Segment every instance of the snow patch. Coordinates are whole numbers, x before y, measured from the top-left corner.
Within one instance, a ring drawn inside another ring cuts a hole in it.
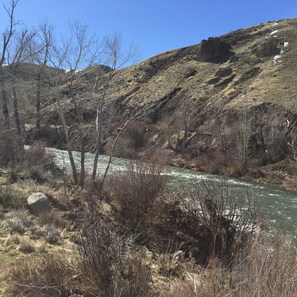
[[[284,46],[283,44],[284,47],[288,47],[289,43],[290,42],[284,42]]]
[[[275,65],[278,64],[282,62],[281,57],[282,59],[282,55],[281,54],[277,54],[279,55],[274,56],[273,61]]]
[[[272,24],[272,27],[274,27],[278,25],[278,23],[276,22]]]
[[[275,30],[273,31],[268,35],[276,35],[274,34],[278,33],[279,30]]]
[[[66,69],[65,72],[66,73],[73,71],[75,72],[75,74],[79,73],[79,72],[83,71],[83,69],[79,69],[74,71],[75,70],[71,69]]]

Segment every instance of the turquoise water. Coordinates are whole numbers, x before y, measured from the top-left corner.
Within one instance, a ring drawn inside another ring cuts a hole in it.
[[[173,167],[168,167],[168,171],[164,174],[169,174],[170,182],[176,185],[196,185],[205,182],[210,183],[227,184],[231,190],[230,192],[236,195],[243,195],[247,194],[251,197],[255,199],[257,203],[264,213],[269,222],[270,228],[276,231],[283,230],[292,232],[297,234],[297,193],[278,190],[248,183],[235,179],[222,177],[198,172],[191,170]],[[57,165],[62,169],[64,169],[70,173],[70,164],[68,159],[68,155],[66,151],[49,148],[48,151],[54,154]],[[110,172],[120,172],[125,170],[127,164],[131,161],[119,158],[113,158],[111,163]],[[108,160],[108,156],[101,155],[98,164],[98,173],[103,174],[107,165]],[[91,172],[94,156],[94,154],[86,153],[85,159],[86,171]],[[79,164],[80,158],[80,152],[73,152],[76,163]]]

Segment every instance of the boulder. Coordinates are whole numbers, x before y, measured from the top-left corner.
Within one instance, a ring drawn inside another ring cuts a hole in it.
[[[27,204],[31,212],[36,215],[39,215],[46,212],[49,212],[50,208],[49,201],[48,197],[44,194],[40,192],[38,192],[30,195],[27,199]]]
[[[217,38],[209,38],[206,40],[202,40],[201,44],[200,61],[203,62],[220,62],[229,59],[230,55],[231,56],[235,54],[231,51],[231,46],[227,42],[223,41],[219,38],[215,37]]]

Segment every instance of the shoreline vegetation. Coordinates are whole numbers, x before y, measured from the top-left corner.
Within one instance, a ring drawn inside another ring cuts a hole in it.
[[[26,150],[21,161],[13,168],[5,167],[6,172],[0,178],[1,223],[0,230],[0,295],[14,297],[70,296],[173,297],[177,296],[202,297],[238,296],[247,297],[252,295],[275,296],[295,296],[297,292],[297,249],[293,238],[288,235],[270,236],[268,222],[264,221],[254,199],[247,194],[233,197],[227,184],[206,182],[201,185],[168,187],[168,179],[164,174],[165,166],[158,164],[132,161],[121,174],[108,175],[104,189],[88,180],[83,190],[71,183],[71,178],[56,168],[52,155],[46,153],[46,148],[39,143]],[[48,197],[50,209],[44,212],[32,213],[25,199],[34,192],[42,192]]]
[[[297,186],[296,182],[297,176],[296,174],[297,170],[297,166],[296,161],[289,158],[274,164],[269,164],[265,166],[248,168],[241,172],[231,172],[227,169],[228,170],[209,170],[204,168],[198,167],[192,160],[188,161],[179,157],[175,158],[168,163],[172,166],[179,168],[183,168],[210,174],[217,174],[228,177],[233,178],[239,179],[239,180],[257,185],[269,187],[273,189],[282,190],[297,193]]]

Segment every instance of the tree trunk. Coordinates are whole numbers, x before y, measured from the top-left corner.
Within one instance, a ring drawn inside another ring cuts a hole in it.
[[[102,144],[101,133],[101,115],[99,111],[100,110],[97,110],[96,125],[96,150],[94,160],[92,176],[91,178],[93,183],[95,182],[97,174],[98,161],[101,149],[101,142]]]
[[[41,109],[41,70],[40,70],[37,75],[37,82],[36,99],[36,132],[39,139],[40,136],[40,125],[41,117],[40,113]]]
[[[57,103],[56,107],[56,111],[57,110],[62,123],[62,125],[65,135],[66,144],[66,148],[68,153],[72,171],[73,181],[75,185],[79,184],[78,176],[77,172],[76,167],[71,149],[69,137],[68,128],[66,122],[65,116],[61,106],[60,107]]]
[[[19,114],[18,103],[18,99],[16,89],[16,84],[14,79],[13,81],[12,91],[13,97],[13,101],[14,117],[16,128],[16,129],[18,136],[21,136],[22,133],[21,128],[21,124]]]
[[[3,66],[1,64],[0,66],[0,83],[2,99],[2,103],[3,121],[3,129],[4,131],[8,131],[10,128],[9,112],[8,103],[9,102],[6,90],[4,74]]]
[[[14,153],[15,157],[18,161],[23,159],[24,151],[24,145],[22,132],[21,123],[19,115],[18,102],[18,98],[17,94],[15,81],[13,80],[12,92],[13,96],[13,101],[14,119],[16,128],[15,143],[15,148]]]
[[[80,185],[82,189],[84,188],[85,176],[85,147],[84,136],[83,129],[81,125],[83,124],[79,123],[79,130],[81,145],[81,160],[80,177]]]

